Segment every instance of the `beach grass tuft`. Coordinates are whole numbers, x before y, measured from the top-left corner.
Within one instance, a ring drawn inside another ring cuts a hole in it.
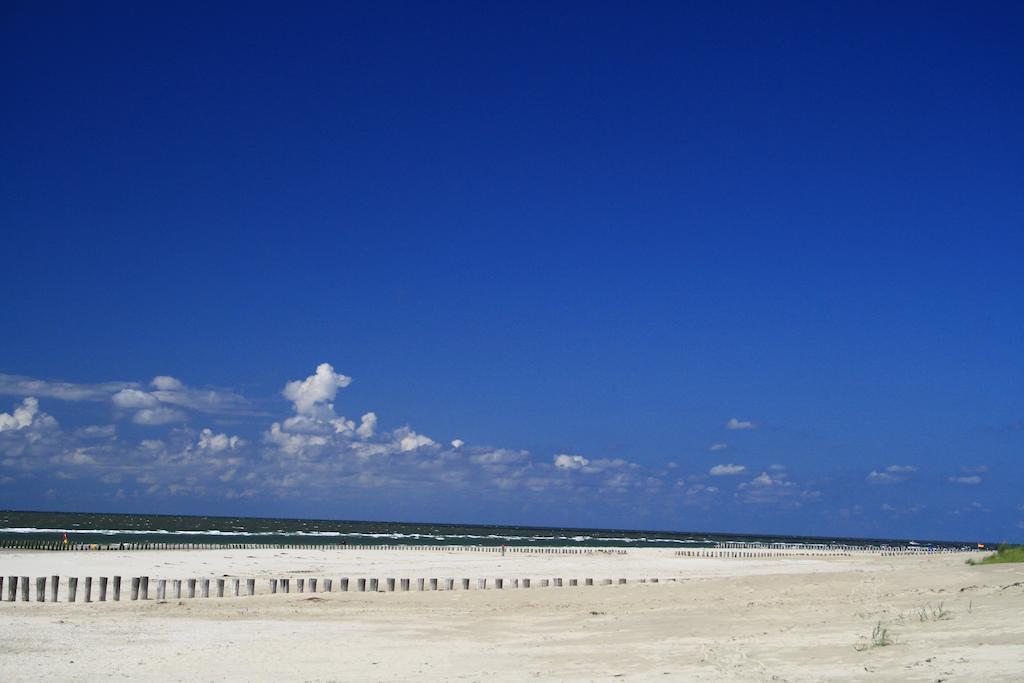
[[[971,559],[967,560],[968,564],[973,565],[986,564],[1007,563],[1024,562],[1024,546],[1011,546],[1006,544],[1002,544],[997,548],[996,552],[979,560]]]
[[[861,651],[879,647],[885,647],[891,645],[895,642],[895,637],[890,631],[888,627],[879,621],[874,628],[869,641],[860,643],[854,646],[856,650]]]

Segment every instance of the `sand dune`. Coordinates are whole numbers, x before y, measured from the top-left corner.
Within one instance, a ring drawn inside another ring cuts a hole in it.
[[[680,558],[660,549],[634,549],[624,556],[507,555],[400,551],[160,551],[121,553],[0,553],[0,574],[11,575],[210,577],[225,575],[260,577],[256,597],[86,604],[0,603],[0,681],[87,680],[111,676],[156,680],[622,680],[964,680],[1017,681],[1024,658],[1024,565],[966,566],[962,556],[729,559]],[[264,594],[269,576],[344,577],[629,578],[629,585],[416,593]],[[872,629],[881,622],[896,640],[889,646],[869,648]],[[640,577],[675,578],[675,583],[636,584]]]

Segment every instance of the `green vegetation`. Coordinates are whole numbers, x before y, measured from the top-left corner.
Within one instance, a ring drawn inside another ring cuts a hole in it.
[[[979,560],[968,560],[967,563],[972,565],[1017,562],[1024,562],[1024,546],[1010,546],[1002,543],[995,553]]]
[[[865,642],[854,646],[857,651],[862,651],[878,647],[883,647],[891,645],[895,642],[895,638],[890,632],[887,626],[884,625],[880,620],[874,628],[869,642]]]

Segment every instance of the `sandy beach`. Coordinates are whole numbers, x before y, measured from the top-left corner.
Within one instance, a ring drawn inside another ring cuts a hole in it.
[[[872,555],[727,559],[681,558],[666,550],[632,549],[625,555],[544,555],[422,551],[228,550],[48,553],[7,551],[0,555],[0,572],[5,576],[106,576],[179,578],[233,576],[257,578],[257,595],[251,597],[83,604],[0,602],[0,679],[7,681],[84,680],[112,677],[152,680],[525,680],[914,680],[1019,680],[1024,653],[1024,565],[966,566],[965,556],[883,557]],[[398,593],[338,593],[337,580],[341,577],[473,578],[473,590]],[[334,593],[269,594],[269,577],[320,578],[334,578]],[[531,589],[476,590],[476,578],[533,578]],[[569,578],[628,578],[629,584],[568,587]],[[871,648],[871,632],[880,622],[889,629],[893,644]],[[564,578],[566,586],[539,588],[540,579]],[[641,578],[660,578],[659,584],[637,582]]]

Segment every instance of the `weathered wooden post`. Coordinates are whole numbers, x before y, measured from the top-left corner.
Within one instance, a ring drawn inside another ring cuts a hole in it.
[[[234,597],[240,597],[240,578],[232,578],[232,592]]]
[[[323,582],[324,588],[324,593],[331,593],[333,588],[333,580],[330,578],[325,578]]]
[[[469,590],[471,581],[469,578],[463,578],[461,582],[462,584],[462,589],[465,590]]]
[[[299,578],[297,581],[297,593],[305,593],[305,579]]]
[[[421,578],[417,578],[417,591],[423,591],[424,589],[425,583],[425,579]]]
[[[386,578],[386,587],[388,592],[395,592],[396,579],[394,578]]]
[[[78,578],[76,577],[69,577],[68,582],[68,602],[73,603],[76,601],[77,592]]]
[[[593,580],[592,578],[588,578],[586,579],[585,580],[585,586],[592,586],[594,585]]]
[[[522,588],[527,589],[531,587],[531,579],[527,578],[522,579]]]
[[[497,589],[503,589],[503,578],[495,578],[494,582],[496,590]]]
[[[400,585],[401,591],[405,592],[409,591],[410,585],[410,579],[406,578],[400,579]]]
[[[140,598],[143,600],[148,600],[149,598],[148,592],[149,584],[149,576],[140,577]]]
[[[19,580],[20,593],[21,599],[24,603],[29,601],[29,577],[25,576],[21,576]]]
[[[356,587],[357,592],[365,592],[366,588],[366,578],[358,578],[357,581],[357,589]]]
[[[251,596],[255,594],[255,579],[250,579],[246,578],[246,585],[247,595]]]
[[[200,581],[200,592],[201,598],[209,598],[210,594],[210,578],[202,578]]]
[[[91,603],[92,577],[85,577],[84,590],[84,603]]]
[[[45,602],[46,577],[36,577],[36,600],[39,602]]]
[[[485,578],[481,578],[477,580],[477,586],[478,590],[483,590],[487,588],[487,579]]]
[[[618,582],[621,586],[621,584],[625,584],[627,583],[627,579],[625,578],[619,578]]]
[[[349,577],[341,577],[339,581],[339,586],[340,592],[348,592],[349,588]]]
[[[454,578],[446,578],[445,581],[445,590],[449,591],[454,590]]]
[[[280,582],[282,592],[286,593],[290,593],[290,579],[281,579]]]
[[[369,592],[378,592],[378,578],[370,578],[369,581],[369,586],[368,588]]]
[[[120,601],[121,591],[121,576],[113,576],[113,601]]]
[[[60,579],[59,575],[52,575],[50,583],[50,595],[51,593],[50,602],[58,602],[58,595]],[[2,582],[2,578],[0,578],[0,582]]]
[[[156,597],[158,601],[162,601],[166,599],[166,587],[167,579],[158,579],[157,582]]]
[[[562,578],[555,578],[554,581],[554,586],[558,587],[562,587],[563,583]]]
[[[218,598],[223,598],[225,590],[225,580],[222,578],[216,578],[216,589]]]
[[[191,599],[196,597],[196,591],[197,579],[191,578],[187,580],[187,597]]]
[[[578,579],[570,579],[569,584],[570,587],[573,587],[578,586]]]
[[[271,594],[276,594],[278,589],[278,579],[270,579],[269,582],[270,590]]]
[[[429,582],[430,590],[435,592],[438,588],[438,579],[436,578],[431,578]]]
[[[131,588],[130,599],[133,601],[137,600],[139,595],[140,581],[140,577],[132,577],[131,582]]]
[[[309,578],[309,593],[317,593],[317,578]]]

